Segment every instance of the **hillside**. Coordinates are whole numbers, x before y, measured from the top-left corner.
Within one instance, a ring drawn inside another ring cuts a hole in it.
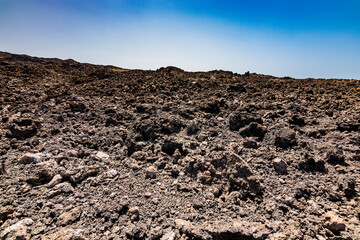
[[[360,200],[359,196],[360,162],[360,81],[335,79],[303,79],[281,78],[253,73],[237,74],[228,71],[186,72],[175,67],[161,68],[155,71],[129,70],[111,66],[103,66],[79,63],[73,60],[47,59],[0,52],[0,239],[169,239],[360,239]]]

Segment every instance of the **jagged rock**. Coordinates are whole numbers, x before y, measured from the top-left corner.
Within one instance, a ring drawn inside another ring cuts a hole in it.
[[[165,236],[163,229],[160,227],[152,227],[148,235],[148,238],[152,240],[160,239],[161,240],[161,238],[164,234]]]
[[[210,100],[203,104],[204,105],[200,108],[204,111],[208,113],[218,113],[220,112],[220,108],[221,104],[218,100]]]
[[[36,153],[38,154],[31,153],[27,153],[21,157],[19,161],[20,163],[25,164],[35,163],[39,162],[42,155],[43,154]]]
[[[258,222],[235,221],[231,222],[207,222],[201,225],[195,225],[188,221],[180,219],[176,219],[175,224],[176,228],[182,233],[184,233],[187,237],[191,238],[200,239],[234,239],[264,239],[272,233],[272,230],[267,228],[265,225]]]
[[[244,111],[239,111],[232,113],[229,117],[229,124],[230,130],[235,131],[236,131],[245,126],[253,122],[256,122],[261,124],[262,122],[261,116],[256,114],[252,114]]]
[[[277,158],[273,159],[273,166],[276,172],[281,173],[279,174],[283,174],[287,173],[287,164],[280,158]]]
[[[297,144],[296,137],[296,133],[294,130],[285,127],[277,131],[275,135],[275,146],[281,147],[281,148],[285,149],[289,147],[293,146]]]
[[[136,124],[135,127],[136,131],[141,134],[142,138],[146,141],[151,141],[155,139],[157,135],[158,128],[153,121],[149,119],[146,119]]]
[[[69,104],[69,106],[72,112],[78,112],[83,113],[88,110],[87,109],[87,108],[83,103],[79,102],[73,102]]]
[[[58,217],[57,225],[61,226],[65,225],[69,225],[69,224],[73,223],[79,219],[82,213],[82,208],[80,207],[76,207],[71,210],[67,212],[65,212]]]
[[[178,183],[177,186],[177,190],[181,192],[191,192],[193,188],[187,184],[183,183]]]
[[[244,139],[243,146],[246,148],[258,148],[258,146],[257,142],[251,139],[246,139],[245,141]]]
[[[152,179],[156,178],[157,171],[155,167],[151,166],[147,168],[146,171],[146,177]]]
[[[47,194],[47,197],[51,198],[57,195],[64,193],[73,193],[74,191],[74,189],[72,185],[68,182],[62,182],[64,183],[60,183],[54,186],[51,191]]]
[[[239,84],[234,84],[230,85],[227,87],[227,91],[234,91],[240,93],[246,92],[246,89],[243,84],[237,83]]]
[[[5,159],[0,159],[0,175],[5,174],[7,173],[5,165]]]
[[[354,119],[344,119],[344,121],[337,124],[337,129],[340,131],[348,131],[350,132],[355,131],[359,131],[360,129],[360,118],[356,119],[358,120]]]
[[[165,119],[161,125],[161,132],[165,134],[171,134],[180,132],[181,128],[183,127],[183,123],[182,122],[179,118],[174,116],[170,116],[166,120]]]
[[[338,149],[336,151],[335,149],[331,149],[326,153],[326,157],[327,161],[328,162],[332,164],[344,164],[345,160],[345,158],[343,153],[344,152]]]
[[[141,104],[136,106],[136,111],[139,113],[147,113],[149,114],[154,110],[154,106],[151,104]]]
[[[197,121],[193,120],[189,122],[186,128],[187,134],[190,135],[196,134],[200,129],[199,125],[200,125]]]
[[[304,118],[303,118],[297,114],[294,114],[291,118],[289,122],[291,124],[297,125],[299,126],[303,126],[305,125],[305,121]]]
[[[331,231],[336,234],[339,234],[339,232],[344,231],[345,231],[346,227],[346,225],[343,219],[341,219],[334,211],[330,211],[326,213],[325,213],[323,217],[323,225]]]
[[[173,155],[177,148],[183,155],[184,151],[183,149],[183,145],[182,143],[178,143],[174,141],[170,140],[166,139],[168,140],[165,140],[163,145],[161,149],[164,152],[169,155]]]
[[[33,220],[29,218],[26,218],[22,220],[13,225],[10,226],[5,229],[4,230],[1,235],[1,239],[4,240],[18,240],[20,239],[25,240],[29,240],[31,236],[31,229],[28,227],[32,225],[34,221]]]
[[[125,230],[127,240],[128,239],[146,239],[146,234],[147,230],[145,225],[140,223],[136,224],[130,224]]]
[[[46,168],[42,168],[42,169],[36,171],[34,175],[31,176],[26,178],[25,181],[31,185],[36,186],[46,184],[50,181],[51,181],[54,176],[54,172],[50,169]]]
[[[136,151],[130,156],[133,158],[137,160],[138,161],[143,161],[147,159],[148,158],[148,154],[146,152],[142,151]]]
[[[247,239],[265,239],[273,232],[263,224],[257,222],[237,221],[233,221],[235,222],[225,224],[220,222],[213,225],[209,225],[206,229],[207,232],[209,232],[213,239],[237,239],[235,238],[242,239],[240,238]]]
[[[326,172],[327,170],[325,166],[325,161],[321,159],[316,159],[313,157],[309,155],[306,155],[304,160],[299,163],[299,169],[306,171],[311,171]]]
[[[62,182],[63,179],[61,175],[60,174],[56,174],[58,175],[55,175],[49,183],[47,183],[47,187],[51,188],[52,187],[53,187],[58,184]]]
[[[38,130],[41,126],[40,123],[36,122],[29,118],[22,118],[17,116],[13,116],[9,121],[9,123],[8,127],[9,131],[6,135],[11,138],[24,139],[29,138],[37,134]]]
[[[68,172],[64,175],[67,177],[70,176],[69,178],[71,182],[77,184],[81,182],[85,179],[91,176],[97,176],[100,171],[100,170],[99,166],[95,165],[91,165],[93,166],[84,167]]]
[[[0,220],[6,220],[8,216],[9,215],[13,213],[14,211],[14,207],[10,205],[6,205],[8,206],[2,206],[0,209]]]
[[[337,186],[332,186],[327,190],[328,192],[328,196],[329,200],[334,202],[341,201],[343,197],[343,194],[340,192],[339,191]]]
[[[110,170],[105,173],[106,177],[111,178],[113,178],[117,176],[118,175],[118,171],[114,169],[112,169]]]
[[[340,174],[337,181],[338,182],[338,186],[339,190],[343,191],[346,197],[350,198],[356,195],[356,191],[355,188],[356,184],[356,180],[355,179],[350,177],[343,174]]]
[[[180,232],[183,233],[191,238],[199,239],[203,239],[205,237],[209,237],[211,236],[201,230],[201,228],[196,227],[195,228],[191,222],[181,219],[176,219],[175,221],[175,225],[177,229],[179,229]]]
[[[105,122],[105,126],[107,127],[112,126],[117,126],[119,124],[117,120],[111,117],[108,117]]]
[[[110,156],[106,153],[99,151],[98,153],[97,151],[96,157],[103,160],[108,160]]]
[[[133,207],[129,209],[128,212],[130,216],[131,221],[135,221],[139,219],[139,207]]]
[[[249,125],[241,129],[240,130],[239,132],[241,136],[246,137],[257,137],[261,140],[263,139],[267,131],[267,129],[259,124],[260,123],[255,122],[251,122]]]
[[[170,230],[166,232],[160,239],[161,240],[175,240],[176,234],[174,231]]]
[[[234,153],[229,153],[228,160],[234,164],[229,170],[229,174],[228,179],[229,177],[230,186],[232,191],[241,191],[242,193],[239,198],[245,198],[249,195],[254,196],[258,195],[261,191],[261,186],[260,181],[257,176],[254,175],[253,171],[249,165],[249,164],[244,161],[240,156]]]
[[[82,229],[63,228],[62,228],[58,230],[49,238],[52,240],[87,240],[87,239],[84,235],[84,230]]]
[[[240,156],[235,153],[231,152],[228,156],[229,163],[233,164],[239,176],[243,178],[246,178],[253,175],[253,172],[251,168],[248,163],[243,160]]]

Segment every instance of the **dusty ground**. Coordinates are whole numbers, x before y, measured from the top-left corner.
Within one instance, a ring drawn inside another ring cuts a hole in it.
[[[360,203],[359,199],[360,151],[360,82],[353,80],[300,79],[280,78],[256,74],[235,74],[223,71],[189,73],[173,67],[162,68],[156,71],[125,70],[110,66],[100,66],[78,63],[72,60],[44,59],[0,53],[0,109],[1,113],[0,144],[0,239],[251,239],[360,239]]]

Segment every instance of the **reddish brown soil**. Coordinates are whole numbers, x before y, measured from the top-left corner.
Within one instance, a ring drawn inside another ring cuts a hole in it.
[[[224,71],[198,72],[186,72],[174,67],[161,68],[155,71],[125,70],[111,66],[101,66],[79,63],[72,60],[44,59],[0,52],[0,239],[274,239],[360,239],[360,203],[359,199],[360,151],[360,82],[353,80],[279,78],[257,74],[236,74]]]

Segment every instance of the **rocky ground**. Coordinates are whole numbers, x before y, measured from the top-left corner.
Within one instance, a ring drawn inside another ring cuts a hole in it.
[[[279,78],[257,74],[236,74],[224,71],[198,72],[192,73],[173,67],[162,68],[155,71],[127,70],[111,66],[99,66],[79,63],[72,60],[46,59],[0,53],[0,239],[54,239],[71,240],[98,239],[316,239],[360,239],[360,200],[359,196],[360,158],[360,81],[352,80]]]

